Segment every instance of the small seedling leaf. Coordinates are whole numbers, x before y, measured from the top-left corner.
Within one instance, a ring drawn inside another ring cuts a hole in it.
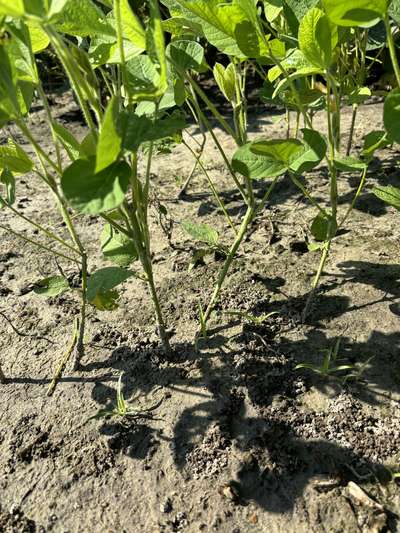
[[[117,267],[105,267],[94,272],[89,278],[87,288],[87,298],[91,303],[99,293],[107,293],[134,275],[132,271]]]
[[[312,223],[310,230],[312,234],[316,241],[321,242],[325,241],[332,235],[336,234],[337,227],[330,227],[335,224],[333,220],[327,216],[325,216],[320,212],[315,218]]]
[[[188,221],[182,223],[183,228],[194,240],[206,243],[210,246],[218,246],[219,240],[219,235],[217,231],[209,225],[205,224],[198,224]]]
[[[366,135],[364,139],[364,144],[362,154],[364,157],[369,158],[373,156],[376,150],[387,147],[393,143],[393,142],[389,135],[384,131],[373,131]]]
[[[97,293],[93,300],[90,300],[90,303],[100,311],[112,311],[118,308],[118,303],[119,295],[118,291],[114,290],[109,290],[111,291],[101,292]]]
[[[33,290],[36,294],[48,297],[53,297],[61,294],[65,292],[70,289],[70,287],[67,279],[62,276],[52,276],[44,279],[40,281],[34,286]]]
[[[103,255],[108,259],[121,267],[126,267],[128,266],[137,259],[137,255],[134,243],[127,235],[119,232],[108,223],[104,228],[101,237],[101,247]]]

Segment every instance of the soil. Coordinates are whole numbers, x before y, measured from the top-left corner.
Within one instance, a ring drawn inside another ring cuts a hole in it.
[[[307,250],[308,228],[316,213],[287,177],[281,179],[267,208],[258,216],[231,269],[219,306],[210,324],[210,337],[194,345],[199,304],[207,304],[221,263],[219,256],[207,256],[204,263],[187,270],[196,247],[179,225],[184,219],[213,224],[227,245],[232,237],[200,171],[196,173],[186,198],[178,200],[179,188],[194,162],[183,146],[156,156],[151,179],[155,193],[151,214],[155,275],[166,319],[172,332],[173,355],[166,360],[157,339],[152,305],[143,282],[134,278],[124,284],[117,312],[89,311],[83,369],[76,373],[67,368],[52,397],[46,397],[46,389],[69,343],[79,301],[70,293],[45,300],[31,290],[37,280],[58,273],[54,258],[2,231],[0,235],[0,332],[0,360],[8,383],[0,385],[0,532],[108,532],[147,533],[185,531],[254,532],[362,532],[399,531],[400,489],[390,473],[400,470],[400,369],[399,348],[400,282],[399,214],[371,195],[373,185],[399,182],[398,148],[384,150],[370,167],[367,184],[355,210],[334,243],[330,259],[306,325],[300,318],[320,256]],[[65,234],[65,229],[44,186],[31,174],[18,178],[16,206],[22,213]],[[238,223],[245,209],[210,138],[203,159],[234,220]],[[339,379],[342,374],[325,377],[295,366],[301,363],[319,364],[339,338],[339,364],[354,365],[353,379]],[[250,117],[250,136],[285,137],[285,116],[276,111],[259,110]],[[90,270],[106,265],[97,239],[102,225],[94,216],[76,219],[80,235],[90,251]],[[156,406],[149,414],[125,420],[92,418],[100,410],[115,404],[117,383],[121,374],[125,398],[137,411]],[[53,110],[60,121],[81,139],[86,133],[81,118],[68,94],[53,97]],[[381,128],[382,104],[371,103],[361,110],[356,129],[355,152],[360,147],[364,133]],[[43,110],[38,105],[31,116],[31,130],[50,154],[54,154]],[[326,203],[329,195],[326,169],[322,165],[307,177],[307,186],[315,197]],[[348,207],[359,182],[358,174],[342,173],[339,181],[341,213]],[[1,221],[34,238],[35,230],[3,208]],[[173,230],[170,244],[158,221],[157,202],[165,205]],[[216,128],[216,134],[229,155],[235,150],[232,141]],[[245,316],[277,312],[258,325]],[[344,131],[349,128],[351,109],[343,110]],[[256,194],[261,197],[268,184],[259,181]],[[77,275],[73,268],[60,262],[68,276]],[[29,144],[11,128],[29,154]],[[364,492],[355,496],[352,481]],[[190,130],[194,138],[200,138],[194,125]],[[324,127],[322,115],[314,118]]]

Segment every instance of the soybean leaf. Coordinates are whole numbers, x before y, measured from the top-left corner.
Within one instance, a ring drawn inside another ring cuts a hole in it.
[[[23,174],[29,172],[33,167],[33,162],[21,147],[12,140],[8,139],[8,145],[0,145],[0,169],[8,169],[13,172],[17,174]]]
[[[62,276],[54,276],[43,279],[34,285],[33,291],[37,294],[42,295],[48,297],[53,297],[61,294],[65,292],[70,289],[70,287],[67,279]]]
[[[100,292],[89,302],[100,311],[112,311],[118,309],[118,303],[119,295],[118,291],[114,290],[104,292]]]
[[[128,266],[137,259],[136,249],[133,241],[126,235],[117,231],[112,225],[107,224],[104,228],[101,235],[101,247],[103,255],[108,259],[121,267],[126,267]]]
[[[185,71],[190,69],[197,70],[201,67],[204,57],[204,49],[198,42],[187,40],[172,41],[167,48],[167,55],[172,61],[174,65]]]
[[[310,9],[316,6],[319,2],[319,0],[282,0],[284,4],[291,9],[298,22],[301,22],[303,18]]]
[[[380,186],[378,187],[374,187],[372,192],[379,198],[388,204],[394,207],[398,210],[400,210],[400,188],[392,186]]]
[[[315,130],[307,129],[306,128],[301,130],[303,134],[303,147],[301,151],[295,152],[290,162],[290,168],[293,172],[301,174],[305,172],[308,172],[318,165],[326,155],[327,147],[327,143],[325,138],[320,133]]]
[[[97,145],[96,158],[96,173],[101,171],[116,161],[121,151],[122,137],[123,135],[120,124],[118,123],[119,115],[119,98],[113,95],[106,109],[101,126]]]
[[[125,129],[123,143],[123,148],[130,151],[136,151],[143,142],[154,141],[173,136],[178,132],[183,129],[186,125],[184,116],[181,112],[177,111],[170,115],[154,121],[144,115],[138,116],[132,113],[127,113],[125,120]]]
[[[326,241],[330,236],[335,234],[337,230],[337,225],[335,225],[334,221],[331,217],[325,216],[321,213],[319,213],[313,221],[311,227],[311,232],[316,241],[321,242]]]
[[[392,144],[393,141],[388,134],[384,131],[373,131],[366,135],[364,139],[364,143],[362,153],[363,156],[368,158],[373,156],[375,151],[379,149],[384,148]]]
[[[6,51],[7,46],[0,46],[0,73],[1,71],[0,80],[0,109],[12,118],[20,113],[16,89],[16,85],[13,78],[13,71],[11,65],[10,60]]]
[[[90,0],[67,0],[61,9],[57,13],[53,15],[51,22],[56,25],[59,31],[70,35],[83,37],[94,36],[97,34],[115,35],[115,30],[106,18],[102,10],[98,7]]]
[[[87,285],[87,291],[86,296],[88,301],[93,301],[97,295],[107,293],[134,275],[135,274],[131,271],[117,267],[106,267],[96,271],[90,275]]]
[[[121,8],[121,15],[122,25],[123,31],[127,38],[134,44],[137,49],[144,51],[146,48],[146,34],[144,29],[142,26],[140,21],[131,8],[128,0],[121,0],[120,10]]]
[[[42,30],[40,26],[34,23],[29,21],[27,24],[29,32],[32,49],[34,54],[41,52],[47,48],[50,42],[50,41],[46,33]]]
[[[235,79],[236,75],[235,66],[232,62],[226,68],[221,64],[217,62],[214,67],[213,71],[214,77],[221,91],[224,95],[228,101],[233,101],[235,94]]]
[[[337,43],[337,32],[323,11],[318,8],[313,8],[304,16],[300,24],[298,37],[299,41],[299,46],[304,55],[313,66],[324,69],[328,69],[332,62],[332,52]]]
[[[283,140],[280,139],[276,140],[263,140],[251,142],[251,150],[254,154],[268,157],[289,167],[291,161],[293,161],[294,157],[302,152],[303,145],[300,140],[294,139]]]
[[[146,34],[146,47],[148,55],[157,66],[157,70],[159,78],[155,90],[151,91],[147,94],[148,99],[152,99],[157,100],[164,94],[168,87],[166,55],[165,46],[164,35],[159,7],[158,0],[149,0],[150,19]]]
[[[367,87],[360,87],[362,88],[357,88],[348,95],[348,103],[351,105],[359,105],[365,102],[371,95],[371,90]]]
[[[163,0],[163,3],[169,7],[173,5],[180,10],[180,14],[188,18],[201,25],[202,29],[207,40],[220,51],[228,55],[239,57],[243,55],[241,50],[238,46],[235,34],[235,30],[238,24],[248,19],[239,5],[231,4],[223,4],[218,0],[179,0],[169,1]]]
[[[395,142],[400,143],[400,89],[395,89],[389,93],[389,94],[386,98],[384,105],[384,122],[385,128],[389,135]]]
[[[371,27],[378,23],[386,14],[388,6],[388,0],[324,0],[322,1],[324,9],[331,21],[340,26],[352,26]]]
[[[128,188],[130,172],[130,168],[128,164],[124,162],[118,162],[114,163],[100,172],[95,173],[95,157],[85,159],[79,159],[71,164],[63,173],[61,181],[62,190],[69,204],[80,213],[89,214],[97,214],[114,209],[120,205],[123,201]]]
[[[93,156],[96,156],[96,151],[97,147],[96,140],[92,132],[89,132],[84,138],[80,144],[79,149],[80,157],[83,158],[89,158]]]
[[[28,82],[37,85],[38,81],[38,75],[34,57],[31,46],[30,35],[27,25],[21,20],[12,20],[7,25],[7,29],[11,34],[11,38],[9,42],[8,49],[9,58],[12,63],[16,78],[20,81]]]
[[[205,224],[198,224],[188,221],[182,223],[183,229],[194,239],[198,241],[204,242],[210,246],[218,246],[219,240],[219,235],[217,231],[209,225]]]
[[[81,145],[80,144],[70,131],[60,124],[53,121],[53,126],[54,132],[67,153],[70,159],[74,161],[79,158],[81,149]]]
[[[0,207],[3,207],[6,202],[8,205],[12,205],[15,201],[15,179],[11,171],[5,168],[0,175],[0,184],[4,186],[6,193],[5,197],[5,203],[4,201],[0,195]]]
[[[353,157],[348,156],[346,157],[341,157],[335,158],[334,163],[335,167],[339,170],[346,172],[347,171],[360,171],[364,170],[366,166],[367,166],[365,162]]]
[[[254,179],[269,178],[276,177],[283,174],[286,170],[286,165],[274,158],[256,154],[251,149],[253,143],[247,143],[247,144],[239,148],[235,153],[232,159],[232,167],[237,172],[248,178]]]

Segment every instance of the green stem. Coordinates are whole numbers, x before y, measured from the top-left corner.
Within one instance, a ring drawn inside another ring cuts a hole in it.
[[[48,237],[53,240],[59,243],[72,251],[80,256],[80,251],[75,248],[59,237],[39,224],[32,220],[26,217],[15,209],[9,204],[5,202],[5,206],[9,208],[12,212],[25,221],[40,231]]]
[[[294,184],[301,190],[304,195],[310,202],[313,206],[317,208],[324,217],[325,217],[329,216],[325,209],[322,208],[316,200],[315,200],[307,189],[300,181],[292,172],[289,172],[290,177]]]
[[[390,55],[393,67],[395,73],[398,86],[400,89],[400,67],[397,58],[396,49],[393,36],[392,29],[391,29],[389,16],[390,15],[386,14],[384,21],[386,29],[388,46],[389,47]]]
[[[368,169],[368,167],[365,167],[362,174],[359,186],[354,197],[352,202],[347,211],[345,215],[341,221],[338,226],[338,229],[342,227],[348,218],[354,208],[357,201],[361,193],[365,183]]]
[[[49,247],[41,243],[23,235],[19,233],[4,225],[0,224],[0,228],[31,244],[40,248],[51,254],[72,262],[78,264],[80,264],[78,260],[65,255],[64,254]]]
[[[223,212],[228,223],[231,227],[236,236],[237,231],[230,216],[229,215],[222,199],[219,195],[212,180],[202,162],[200,158],[184,140],[183,143],[191,153],[202,170],[207,180],[211,190],[219,206]]]
[[[353,140],[356,121],[358,109],[358,105],[354,103],[352,111],[351,127],[350,125],[349,137],[346,152],[346,156],[349,156],[351,151]]]
[[[246,204],[248,201],[245,190],[239,181],[226,154],[214,132],[213,128],[207,118],[194,98],[191,98],[192,103],[194,106],[198,115],[201,119],[212,137],[214,142],[222,157],[232,178],[242,197]]]
[[[325,242],[318,269],[313,281],[311,290],[302,314],[302,322],[305,322],[309,313],[312,302],[314,298],[320,282],[321,277],[323,273],[327,259],[328,259],[331,245],[331,240]]]
[[[221,290],[230,267],[241,244],[247,232],[247,230],[253,219],[255,212],[255,206],[248,206],[246,213],[238,232],[236,238],[229,251],[224,264],[219,274],[217,282],[207,308],[203,316],[204,323],[206,324],[218,301]]]

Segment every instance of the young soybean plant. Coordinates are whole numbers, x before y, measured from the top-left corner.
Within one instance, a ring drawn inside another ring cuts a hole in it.
[[[0,7],[0,34],[2,38],[0,44],[0,126],[5,127],[11,120],[30,143],[36,155],[36,161],[32,160],[10,134],[7,144],[0,146],[0,208],[32,227],[39,236],[32,238],[2,223],[0,227],[5,231],[40,250],[50,253],[57,265],[60,275],[47,278],[39,282],[34,289],[36,293],[46,296],[56,296],[71,288],[69,279],[64,273],[65,265],[72,265],[77,268],[81,278],[80,286],[75,288],[80,293],[81,307],[80,319],[74,334],[76,355],[83,353],[84,330],[86,313],[85,290],[87,262],[86,252],[75,227],[60,188],[59,178],[62,172],[62,164],[60,148],[56,140],[55,126],[47,100],[42,87],[34,55],[46,48],[49,42],[45,34],[30,20],[24,20],[23,10],[14,5],[2,3]],[[46,185],[67,228],[68,237],[46,226],[25,215],[15,206],[17,177],[32,172]],[[28,116],[35,90],[41,99],[55,144],[56,160],[51,159],[29,128]]]
[[[315,240],[310,249],[321,251],[321,258],[303,314],[303,321],[307,317],[314,294],[317,289],[329,255],[333,241],[350,214],[360,194],[366,179],[368,164],[376,149],[391,142],[384,132],[372,132],[366,138],[360,160],[342,155],[341,108],[343,99],[358,105],[364,100],[368,92],[358,85],[359,80],[355,78],[350,85],[346,80],[350,72],[344,72],[343,64],[347,64],[347,49],[343,45],[350,40],[357,44],[355,37],[358,28],[371,26],[386,18],[387,5],[385,1],[372,3],[366,0],[343,1],[323,0],[318,7],[313,7],[299,17],[299,24],[294,30],[298,46],[288,45],[285,58],[280,60],[276,57],[276,64],[268,73],[269,81],[277,81],[273,97],[287,92],[304,118],[303,141],[314,154],[318,154],[319,161],[325,160],[328,169],[330,184],[328,207],[323,206],[314,199],[300,179],[303,173],[310,171],[312,166],[298,166],[296,160],[302,156],[303,149],[298,139],[256,141],[251,143],[250,151],[259,156],[263,155],[278,164],[283,164],[292,180],[319,211],[311,226],[311,232]],[[341,171],[361,172],[360,184],[349,207],[341,218],[338,208],[338,179]],[[317,130],[307,107],[320,83],[315,83],[316,76],[322,77],[324,81],[323,90],[328,128],[327,138]],[[353,112],[352,131],[354,127],[355,116]],[[362,63],[365,71],[365,57]],[[350,130],[350,140],[353,134]]]
[[[54,120],[39,81],[36,87],[43,100],[57,155],[57,162],[51,159],[33,136],[24,118],[30,106],[22,112],[19,103],[26,88],[15,72],[5,47],[0,47],[0,58],[5,75],[0,80],[0,109],[6,120],[14,120],[34,148],[42,168],[41,177],[55,194],[81,260],[82,280],[82,320],[78,337],[75,366],[79,366],[82,354],[84,316],[87,301],[102,311],[116,308],[118,297],[116,287],[130,277],[137,274],[127,268],[135,259],[140,261],[144,273],[139,277],[147,282],[153,300],[160,336],[166,352],[171,350],[156,290],[152,266],[148,216],[151,164],[154,152],[153,145],[156,140],[173,135],[184,127],[182,114],[167,115],[159,106],[168,87],[165,48],[158,5],[155,0],[149,1],[149,20],[146,28],[131,10],[126,0],[116,0],[107,16],[90,0],[79,2],[72,0],[45,5],[40,2],[27,6],[16,6],[5,0],[0,5],[0,13],[8,21],[23,29],[26,34],[23,50],[34,50],[33,39],[40,40],[42,49],[51,44],[67,75],[87,124],[89,132],[81,142],[73,134]],[[68,207],[83,215],[100,215],[106,223],[100,239],[104,256],[119,265],[89,272],[85,251],[76,234]],[[147,143],[147,159],[143,176],[139,177],[138,160],[141,147]],[[109,103],[104,107],[98,79],[103,79],[108,91]],[[13,190],[8,168],[2,179],[8,190]],[[153,107],[151,117],[140,113],[140,107]],[[69,164],[64,162],[65,153],[70,160]],[[31,53],[32,65],[36,69],[35,61]],[[16,84],[17,93],[10,90]]]

